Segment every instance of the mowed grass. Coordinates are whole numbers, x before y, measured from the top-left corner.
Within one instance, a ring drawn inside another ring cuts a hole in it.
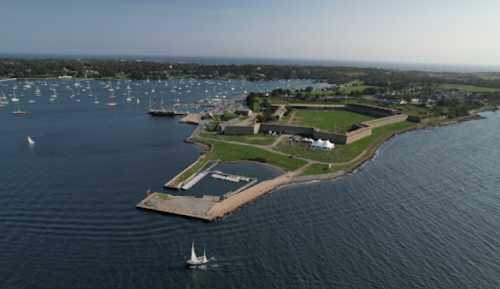
[[[326,151],[312,150],[306,145],[293,143],[289,144],[286,140],[280,143],[276,148],[278,150],[284,153],[313,160],[334,163],[334,167],[331,169],[335,169],[335,163],[345,163],[353,160],[366,150],[372,147],[377,147],[384,141],[395,133],[406,130],[415,126],[415,124],[408,122],[401,122],[374,129],[372,135],[351,144],[343,145],[336,145],[334,151]],[[313,169],[320,169],[316,167]]]
[[[275,141],[277,137],[265,134],[249,135],[235,136],[237,135],[222,135],[215,133],[210,133],[206,132],[201,134],[202,137],[216,140],[229,141],[245,143],[259,145],[267,145],[271,144]]]
[[[496,92],[500,91],[500,89],[487,87],[483,87],[471,85],[453,84],[441,84],[438,88],[450,90],[453,89],[472,93],[476,92],[481,93]]]
[[[228,161],[248,160],[271,164],[280,168],[286,171],[293,171],[307,164],[304,161],[296,159],[262,149],[250,146],[233,144],[219,141],[203,139],[202,141],[212,145],[212,149],[207,154],[207,158],[215,160]]]
[[[302,175],[306,176],[311,175],[319,175],[329,173],[331,172],[329,166],[324,164],[312,164],[307,167],[306,167],[302,173]]]
[[[296,110],[295,116],[293,122],[293,124],[316,128],[327,131],[342,133],[347,132],[354,124],[369,120],[374,118],[369,116],[342,110]]]
[[[375,86],[361,85],[353,85],[351,86],[346,86],[341,88],[340,90],[342,94],[346,94],[346,95],[350,94],[354,92],[358,93],[362,93],[365,89],[370,88],[379,88]]]

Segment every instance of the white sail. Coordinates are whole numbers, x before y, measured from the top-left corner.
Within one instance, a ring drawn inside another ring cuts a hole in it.
[[[191,259],[189,259],[193,262],[198,262],[198,257],[196,255],[194,247],[194,240],[192,243],[191,255]]]
[[[27,140],[29,145],[34,145],[35,143],[35,141],[29,136],[28,135]]]
[[[206,252],[204,248],[204,251],[202,259],[202,263],[207,263],[208,261],[207,257],[206,256]]]

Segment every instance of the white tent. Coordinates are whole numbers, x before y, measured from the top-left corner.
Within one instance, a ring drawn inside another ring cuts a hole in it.
[[[331,150],[334,149],[334,144],[329,141],[330,140],[323,141],[322,139],[318,139],[318,140],[312,142],[311,147],[313,149],[327,150]]]
[[[334,149],[335,145],[328,140],[323,143],[325,143],[325,147],[330,150],[333,149]]]

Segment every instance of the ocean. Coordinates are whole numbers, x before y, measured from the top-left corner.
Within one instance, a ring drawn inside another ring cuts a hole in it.
[[[111,109],[103,103],[108,95],[104,90],[94,89],[102,101],[98,106],[92,103],[93,98],[82,94],[71,99],[65,83],[60,82],[57,101],[48,102],[48,88],[42,88],[42,96],[33,104],[25,103],[31,97],[27,92],[20,98],[31,115],[18,117],[12,115],[12,103],[0,111],[0,278],[0,288],[58,289],[63,288],[360,288],[500,288],[500,136],[500,112],[484,113],[485,119],[444,127],[414,131],[395,137],[382,146],[376,157],[354,173],[332,181],[290,186],[275,191],[216,222],[209,223],[139,210],[134,207],[145,195],[146,190],[162,190],[162,184],[197,158],[200,152],[197,147],[183,142],[193,128],[174,119],[152,118],[145,113],[144,101],[139,105],[127,103],[119,95],[117,108]],[[245,162],[240,164],[222,164],[222,169],[264,179],[276,175],[277,171],[267,166]],[[183,266],[193,240],[200,251],[205,247],[211,262],[206,269],[188,270]],[[194,193],[214,192],[227,189],[215,183],[201,184]],[[270,89],[287,83],[276,83],[243,84],[244,89]],[[205,97],[204,91],[213,88],[214,83],[206,83],[192,99]],[[30,148],[25,141],[28,135],[35,139],[36,145]],[[223,94],[235,85],[226,83],[217,94]],[[174,102],[178,94],[165,91],[166,97]],[[9,94],[12,84],[2,83],[2,89]],[[150,91],[149,85],[141,82],[136,87]],[[292,86],[308,85],[302,82]]]

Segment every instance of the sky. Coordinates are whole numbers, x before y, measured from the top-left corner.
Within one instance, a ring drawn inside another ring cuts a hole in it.
[[[270,58],[353,61],[487,65],[500,66],[500,0],[418,0],[253,0],[249,1],[227,0],[80,0],[0,0],[0,53],[114,55],[145,55]]]

